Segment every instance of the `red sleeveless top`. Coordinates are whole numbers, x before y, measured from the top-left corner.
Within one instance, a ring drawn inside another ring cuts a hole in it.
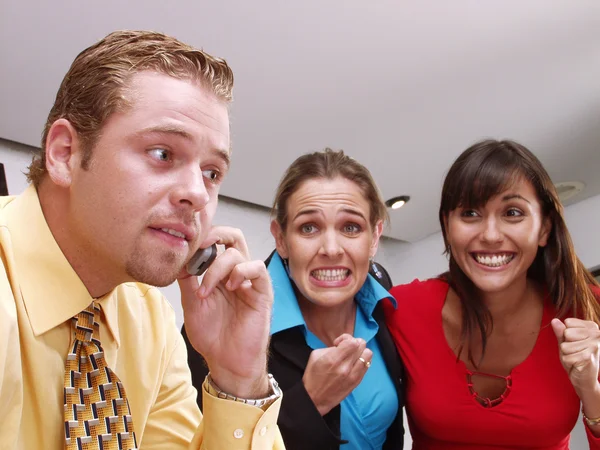
[[[560,361],[557,341],[550,324],[555,312],[551,304],[545,304],[541,327],[535,346],[529,356],[511,371],[507,381],[510,385],[502,402],[490,408],[482,406],[469,388],[467,367],[456,356],[446,341],[442,324],[442,310],[449,287],[443,280],[431,279],[423,282],[417,280],[409,284],[397,286],[390,291],[397,301],[397,308],[386,302],[388,326],[401,355],[406,368],[406,406],[414,449],[423,450],[436,449],[476,449],[487,450],[530,449],[560,450],[569,448],[569,436],[579,416],[580,402]],[[587,430],[591,449],[600,449],[600,438],[596,438]]]

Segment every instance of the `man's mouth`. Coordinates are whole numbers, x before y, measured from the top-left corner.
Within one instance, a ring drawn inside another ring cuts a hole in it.
[[[160,230],[173,236],[178,237],[183,239],[187,239],[186,238],[185,234],[182,233],[172,229],[166,228],[160,228]]]
[[[175,238],[191,242],[195,240],[199,231],[193,224],[188,225],[184,222],[172,220],[166,220],[162,221],[156,220],[149,227],[155,231],[167,234]]]

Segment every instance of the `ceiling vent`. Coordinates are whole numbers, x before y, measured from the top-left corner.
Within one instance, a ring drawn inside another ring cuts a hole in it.
[[[559,197],[562,203],[563,203],[571,199],[578,194],[585,188],[585,184],[581,182],[577,181],[567,181],[565,182],[556,183],[555,186],[558,192]]]

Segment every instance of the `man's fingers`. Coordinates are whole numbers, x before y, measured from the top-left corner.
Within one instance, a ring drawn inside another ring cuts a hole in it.
[[[566,328],[565,324],[560,320],[556,318],[551,321],[551,325],[559,344],[561,344],[564,340],[564,332]]]
[[[179,278],[177,279],[181,293],[182,305],[184,311],[189,307],[189,303],[191,299],[195,298],[194,294],[199,288],[199,284],[198,277],[194,276],[189,276],[185,278]]]
[[[222,282],[226,282],[235,266],[246,261],[242,254],[237,249],[229,248],[225,252],[218,256],[205,273],[198,293],[199,297],[203,298],[209,295],[218,283]]]
[[[215,243],[223,245],[226,249],[230,248],[234,248],[240,252],[244,257],[246,259],[250,259],[250,255],[245,238],[241,230],[236,228],[224,226],[214,226],[210,231],[208,235],[201,245],[202,249]]]
[[[268,293],[271,289],[270,277],[263,261],[259,260],[249,261],[240,263],[234,266],[229,276],[226,286],[227,289],[232,291],[240,288],[245,288],[254,287],[255,290],[261,293]]]

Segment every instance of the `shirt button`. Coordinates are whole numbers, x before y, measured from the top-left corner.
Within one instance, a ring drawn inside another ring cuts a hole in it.
[[[233,434],[236,439],[240,439],[243,438],[244,434],[243,430],[241,429],[236,429]]]
[[[259,432],[260,436],[264,436],[265,435],[267,431],[267,427],[266,426],[262,428],[261,428]]]

